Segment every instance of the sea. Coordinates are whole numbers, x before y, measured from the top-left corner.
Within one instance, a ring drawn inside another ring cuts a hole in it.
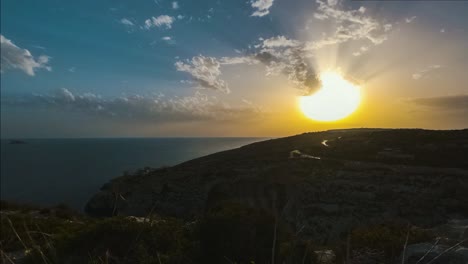
[[[125,172],[131,172],[141,168],[148,167],[156,168],[164,166],[171,166],[195,158],[225,150],[236,148],[255,142],[263,140],[265,138],[121,138],[103,139],[24,139],[24,144],[11,144],[10,140],[1,140],[1,156],[0,199],[45,206],[52,206],[60,204],[65,204],[77,210],[83,210],[86,203],[100,188],[104,184],[113,178],[120,176]]]

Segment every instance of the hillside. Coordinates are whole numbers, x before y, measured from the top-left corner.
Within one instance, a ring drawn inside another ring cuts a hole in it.
[[[325,242],[335,240],[351,229],[361,225],[391,221],[407,221],[418,226],[429,227],[444,223],[451,219],[468,218],[468,134],[468,130],[450,131],[435,131],[412,129],[387,130],[383,129],[352,129],[310,133],[284,138],[269,140],[199,158],[171,167],[156,169],[145,168],[130,175],[119,177],[107,184],[90,200],[85,209],[88,214],[95,216],[127,215],[144,216],[152,212],[162,215],[191,219],[201,216],[209,210],[227,203],[237,203],[252,208],[270,212],[278,216],[302,236]]]
[[[175,166],[156,169],[146,168],[117,178],[108,183],[90,200],[85,209],[88,215],[78,213],[63,205],[47,208],[2,201],[0,205],[1,234],[0,241],[1,263],[213,263],[288,263],[333,264],[337,263],[358,264],[466,264],[468,260],[468,161],[468,130],[448,131],[362,129],[354,129],[311,133],[265,141],[191,160]]]

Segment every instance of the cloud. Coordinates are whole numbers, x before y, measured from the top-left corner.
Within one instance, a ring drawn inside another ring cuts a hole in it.
[[[0,35],[1,51],[1,63],[0,70],[2,73],[6,70],[11,69],[19,69],[23,71],[30,76],[34,76],[36,71],[39,69],[44,69],[48,71],[52,69],[48,64],[50,57],[43,55],[35,58],[28,49],[23,49],[15,45],[13,42],[2,35]]]
[[[444,96],[436,97],[418,98],[410,99],[407,101],[415,105],[425,107],[437,109],[443,111],[468,111],[468,94],[462,94],[460,95]]]
[[[164,41],[168,44],[171,44],[172,45],[176,43],[174,39],[170,36],[165,36],[160,39]]]
[[[262,114],[263,108],[251,103],[239,102],[238,106],[232,106],[219,100],[215,97],[211,97],[198,92],[191,96],[179,97],[167,97],[162,94],[147,96],[136,95],[113,98],[106,98],[92,93],[76,94],[67,89],[63,88],[53,94],[39,95],[35,95],[19,98],[2,98],[2,105],[43,108],[58,111],[78,112],[101,117],[142,121],[149,122],[166,122],[189,121],[214,120],[232,120],[256,117]]]
[[[248,65],[257,64],[258,62],[258,60],[248,56],[241,56],[237,57],[222,57],[219,61],[221,65],[227,65],[246,64],[250,64]]]
[[[232,64],[254,64],[261,63],[265,65],[265,76],[285,75],[292,84],[304,94],[310,94],[320,86],[320,82],[316,72],[310,61],[316,55],[315,51],[332,45],[336,45],[351,41],[358,41],[362,43],[360,49],[352,53],[355,56],[359,56],[369,51],[373,46],[382,44],[387,39],[387,35],[393,28],[392,24],[380,21],[368,15],[364,6],[354,10],[342,10],[342,6],[339,1],[325,1],[318,0],[318,9],[314,15],[316,19],[329,22],[333,29],[332,34],[325,34],[320,38],[310,41],[301,41],[280,35],[271,37],[266,39],[260,38],[258,43],[250,46],[246,55],[239,57],[210,58],[216,62],[216,71],[208,71],[206,66],[202,62],[198,65],[191,64],[192,68],[188,69],[189,64],[178,62],[179,70],[191,73],[197,81],[201,72],[204,68],[205,75],[210,76],[212,82],[204,82],[200,86],[217,90],[227,90],[228,84],[220,78],[222,66]],[[273,1],[255,1],[256,5],[270,8]],[[199,59],[200,55],[192,59]]]
[[[360,56],[367,52],[369,49],[369,47],[367,46],[363,46],[357,51],[353,52],[353,56]]]
[[[225,93],[230,93],[228,85],[224,80],[220,79],[221,73],[220,68],[221,64],[219,60],[215,58],[211,57],[206,57],[201,55],[199,56],[193,57],[191,61],[187,61],[186,63],[179,61],[175,63],[176,69],[180,71],[189,73],[200,88],[204,88],[216,90],[221,91]]]
[[[318,88],[320,84],[317,74],[306,58],[308,53],[304,50],[303,46],[291,41],[278,42],[279,39],[285,40],[285,38],[281,37],[279,38],[275,38],[274,45],[269,45],[272,43],[268,39],[263,41],[262,47],[265,47],[255,54],[254,57],[266,66],[266,76],[273,76],[282,74],[287,76],[288,80],[297,88],[301,90],[303,94],[310,94]]]
[[[272,48],[291,47],[296,47],[302,44],[299,41],[295,40],[289,39],[283,36],[278,36],[276,37],[275,37],[263,40],[262,46],[264,47],[262,48]]]
[[[274,0],[252,0],[251,2],[251,6],[256,10],[251,16],[263,17],[264,16],[269,14],[269,9],[272,7]]]
[[[335,30],[331,36],[316,41],[308,42],[306,48],[312,50],[319,49],[323,47],[347,42],[353,40],[365,40],[369,41],[374,45],[378,45],[384,42],[387,38],[387,32],[392,29],[392,24],[386,23],[384,24],[369,16],[364,15],[365,9],[360,8],[357,10],[341,10],[337,4],[332,4],[320,0],[316,0],[319,5],[314,15],[316,19],[325,21],[328,20],[336,24]]]
[[[405,22],[408,23],[412,23],[416,18],[416,16],[413,16],[409,18],[405,18]]]
[[[172,9],[178,9],[179,7],[179,5],[177,1],[173,1],[172,4]]]
[[[430,65],[425,68],[419,70],[412,74],[412,78],[415,80],[419,80],[426,77],[429,73],[439,69],[443,68],[443,66],[436,64],[432,65]]]
[[[185,62],[179,61],[175,64],[178,71],[186,72],[190,74],[199,87],[221,91],[226,93],[230,92],[227,82],[221,79],[221,70],[222,66],[241,64],[253,65],[261,63],[265,65],[265,76],[285,75],[292,84],[297,88],[301,90],[303,94],[308,94],[317,89],[320,83],[315,71],[306,59],[307,55],[304,49],[304,43],[281,36],[277,36],[269,39],[261,39],[262,43],[255,45],[257,49],[250,54],[243,56],[214,58],[201,55],[194,57],[190,60]]]
[[[147,29],[151,29],[152,27],[156,27],[160,28],[161,27],[165,27],[168,29],[172,28],[172,25],[175,20],[174,17],[173,17],[166,15],[162,15],[160,16],[151,18],[146,20],[145,23],[144,28]]]
[[[128,19],[126,18],[122,18],[120,21],[120,23],[126,26],[134,26],[134,23]]]

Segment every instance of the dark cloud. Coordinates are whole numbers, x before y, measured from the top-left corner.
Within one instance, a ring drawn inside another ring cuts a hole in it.
[[[263,51],[264,52],[260,52],[254,55],[254,58],[258,60],[262,63],[266,64],[270,64],[271,62],[275,62],[279,60],[269,52]]]
[[[266,75],[275,75],[282,74],[287,76],[288,80],[305,95],[309,94],[318,89],[320,85],[320,81],[313,67],[308,62],[306,58],[306,54],[302,47],[292,46],[290,40],[283,38],[281,43],[276,37],[274,45],[265,45],[266,48],[252,56],[266,66]],[[264,43],[268,43],[268,40],[264,40]],[[285,45],[281,45],[282,42]]]
[[[420,98],[410,99],[409,102],[415,105],[443,110],[450,111],[468,111],[468,95],[455,95],[453,96],[446,96],[436,97]]]

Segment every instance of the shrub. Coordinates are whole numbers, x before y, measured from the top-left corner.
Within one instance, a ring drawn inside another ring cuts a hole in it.
[[[400,256],[406,241],[407,233],[408,235],[408,244],[412,244],[429,241],[434,237],[429,231],[421,229],[408,227],[407,225],[396,223],[389,223],[385,224],[356,228],[351,233],[351,241],[350,239],[351,252],[362,257],[371,257],[383,263],[392,263]],[[363,254],[371,252],[373,254]]]
[[[204,257],[204,263],[224,263],[228,261],[236,263],[271,263],[275,226],[275,218],[272,214],[265,211],[252,209],[235,203],[225,203],[209,211],[201,223],[200,228],[201,253]],[[303,257],[310,263],[314,256],[313,251],[306,243],[297,239],[290,231],[285,223],[278,221],[276,224],[276,234],[275,259],[277,263],[301,263]]]

